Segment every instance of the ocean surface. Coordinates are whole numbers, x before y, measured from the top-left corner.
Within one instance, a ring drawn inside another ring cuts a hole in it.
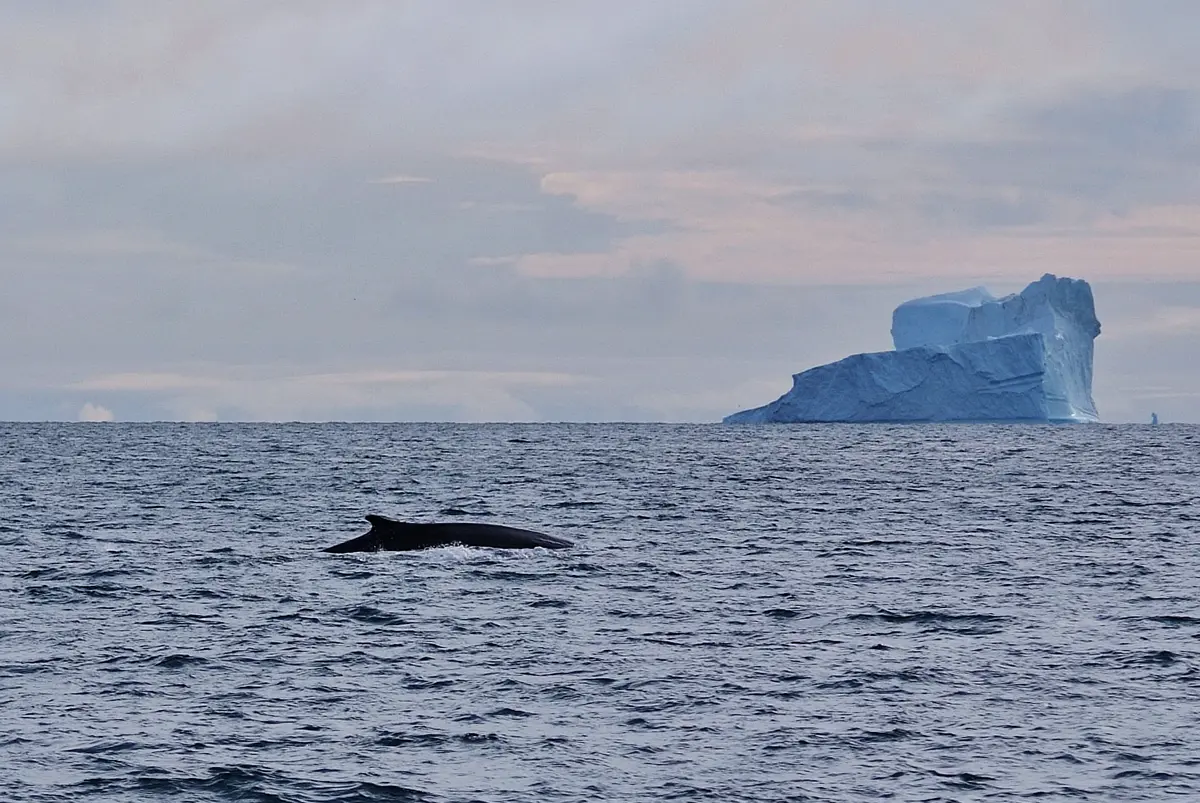
[[[0,424],[0,801],[723,801],[1200,800],[1200,427],[479,425],[210,425]],[[370,511],[415,520],[478,520],[532,528],[576,541],[570,551],[504,551],[451,547],[418,553],[324,554],[319,549],[365,532]]]

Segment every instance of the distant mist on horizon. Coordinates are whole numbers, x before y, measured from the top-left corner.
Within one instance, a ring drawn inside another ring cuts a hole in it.
[[[0,321],[0,420],[713,421],[786,391],[790,374],[858,352],[890,349],[890,311],[906,299],[984,284],[998,294],[1017,291],[1046,272],[1090,281],[1103,331],[1096,344],[1094,397],[1104,422],[1200,422],[1200,52],[1200,4],[918,0],[888,5],[862,0],[665,0],[656,3],[359,1],[172,4],[102,0],[0,8]]]

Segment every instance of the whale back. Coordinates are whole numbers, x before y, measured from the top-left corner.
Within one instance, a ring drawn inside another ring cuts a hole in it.
[[[371,530],[360,537],[326,548],[326,552],[341,553],[371,551],[410,551],[457,544],[468,546],[513,549],[540,548],[557,549],[573,546],[571,541],[535,531],[499,525],[465,522],[421,523],[405,522],[375,514],[367,514],[366,519],[371,525]]]

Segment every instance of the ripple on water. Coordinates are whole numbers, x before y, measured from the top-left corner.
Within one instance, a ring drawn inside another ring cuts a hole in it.
[[[1092,800],[1150,801],[1200,799],[1194,728],[1200,713],[1200,619],[1195,578],[1200,575],[1200,427],[757,427],[594,425],[0,425],[0,545],[0,766],[5,802],[142,801],[677,801]],[[335,556],[319,550],[361,529],[371,511],[410,520],[474,517],[563,534],[578,544],[573,550],[508,553],[457,547],[422,552]]]

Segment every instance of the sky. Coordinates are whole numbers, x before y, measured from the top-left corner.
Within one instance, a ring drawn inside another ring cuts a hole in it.
[[[907,298],[979,285],[1007,294],[1050,272],[1091,281],[1104,331],[1096,344],[1095,397],[1104,421],[1200,421],[1200,47],[1200,4],[1190,0],[602,0],[205,0],[66,0],[0,6],[0,420],[177,420],[708,421],[779,397],[795,372],[858,352],[890,349],[890,311]]]

